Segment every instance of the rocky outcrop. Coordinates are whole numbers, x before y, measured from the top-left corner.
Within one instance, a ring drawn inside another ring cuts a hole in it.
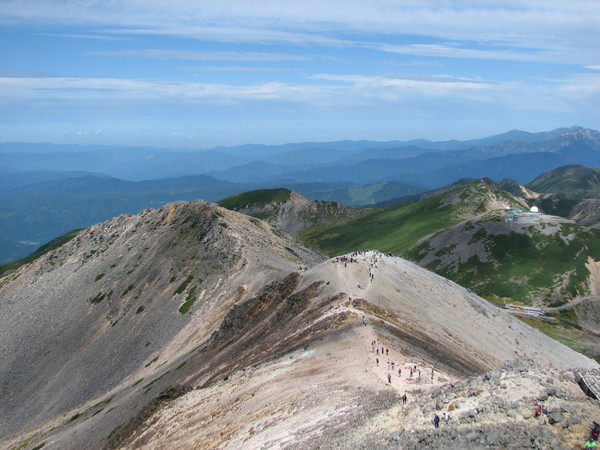
[[[296,235],[305,229],[315,226],[331,225],[342,223],[365,214],[369,210],[362,208],[348,207],[338,203],[318,200],[310,200],[292,191],[288,191],[288,199],[283,202],[272,202],[257,205],[253,204],[239,206],[234,208],[238,212],[263,219],[272,225],[292,235]]]

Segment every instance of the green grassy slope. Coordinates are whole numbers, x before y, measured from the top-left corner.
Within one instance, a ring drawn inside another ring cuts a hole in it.
[[[453,226],[472,216],[486,211],[486,195],[489,189],[489,180],[477,180],[466,187],[457,187],[417,202],[378,210],[345,224],[312,231],[301,234],[301,238],[327,255],[333,256],[362,248],[376,249],[386,252],[407,254],[417,241],[431,235],[436,234]],[[517,200],[508,194],[498,191],[494,194],[502,197],[509,204],[519,204]],[[458,197],[454,202],[448,199],[454,196]]]
[[[403,253],[409,250],[419,238],[423,237],[453,224],[453,209],[449,206],[440,208],[438,196],[421,202],[388,209],[378,210],[344,224],[305,232],[300,235],[301,239],[318,249],[326,255],[332,256],[363,248],[377,249],[386,252]]]
[[[291,191],[288,189],[260,189],[233,195],[217,202],[218,205],[231,210],[238,210],[251,207],[258,208],[268,205],[285,203],[291,198]]]
[[[584,166],[585,165],[568,165],[546,172],[527,184],[528,188],[536,192],[543,193],[552,193],[562,198],[569,199],[600,198],[600,168]]]
[[[429,269],[460,284],[476,291],[479,295],[503,297],[529,304],[540,302],[550,306],[557,306],[577,297],[587,295],[589,271],[586,266],[589,257],[600,260],[600,232],[571,223],[552,224],[552,231],[548,234],[548,226],[542,223],[517,226],[506,224],[500,219],[464,224],[443,234],[451,236],[469,236],[469,241],[447,238],[444,246],[431,246],[431,242],[424,242],[411,249],[410,256]],[[476,254],[465,247],[480,246],[481,254]],[[423,259],[427,255],[428,264],[423,264]],[[466,230],[467,226],[475,227],[470,232]]]
[[[506,297],[529,304],[539,302],[558,304],[586,293],[589,272],[585,266],[589,257],[600,261],[600,232],[571,223],[548,224],[544,223],[504,223],[501,202],[513,206],[521,205],[520,200],[505,192],[498,190],[487,180],[477,180],[467,186],[455,188],[418,202],[379,210],[344,224],[305,231],[300,236],[305,242],[330,256],[365,248],[400,254],[484,296]]]

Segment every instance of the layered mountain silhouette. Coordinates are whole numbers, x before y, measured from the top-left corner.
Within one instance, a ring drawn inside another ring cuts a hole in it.
[[[10,448],[213,448],[397,446],[417,447],[418,441],[470,448],[482,439],[501,446],[514,439],[548,445],[555,440],[568,444],[580,438],[579,424],[591,420],[597,409],[575,383],[575,369],[596,369],[598,363],[548,337],[462,287],[396,255],[374,251],[351,252],[328,260],[284,231],[264,221],[202,201],[173,203],[132,216],[124,215],[83,230],[65,244],[0,278],[0,340],[3,369],[0,373],[0,446]],[[558,423],[567,424],[565,428],[549,428],[540,436],[538,420],[531,417],[531,407],[538,398],[544,398]],[[455,432],[431,435],[431,414],[445,410],[451,413]],[[407,392],[408,402],[402,406],[400,395]]]
[[[528,183],[543,173],[561,166],[576,164],[600,166],[600,137],[599,132],[579,127],[570,127],[539,133],[514,131],[491,137],[466,141],[433,142],[424,140],[381,142],[365,141],[313,142],[288,144],[276,146],[248,145],[200,150],[181,150],[144,147],[92,146],[4,143],[0,144],[0,228],[2,232],[0,243],[0,264],[24,257],[51,239],[77,228],[86,227],[124,213],[133,214],[150,207],[156,208],[174,200],[197,200],[217,201],[234,194],[259,189],[288,188],[313,200],[333,201],[350,206],[371,206],[418,194],[450,184],[461,178],[490,178],[497,181],[510,177],[520,184]]]

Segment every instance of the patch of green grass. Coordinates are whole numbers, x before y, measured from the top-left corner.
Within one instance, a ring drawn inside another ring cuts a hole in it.
[[[144,311],[144,309],[145,309],[143,305],[141,306],[136,310],[136,314],[138,314]]]
[[[129,285],[126,290],[122,293],[121,297],[123,297],[127,294],[132,290],[134,289],[134,285]]]
[[[583,329],[579,324],[578,320],[577,315],[574,310],[567,310],[556,312],[558,313],[549,314],[549,316],[555,318],[558,322],[562,326],[566,328],[573,328],[579,330]]]
[[[94,297],[89,299],[89,303],[95,304],[99,303],[105,299],[105,298],[109,298],[112,296],[113,292],[112,290],[107,293],[105,293],[101,291]]]
[[[42,449],[45,445],[45,442],[42,443],[32,448],[31,450],[38,450]]]
[[[236,211],[247,207],[262,207],[271,204],[279,204],[287,202],[291,195],[291,191],[287,189],[262,189],[260,190],[255,190],[234,195],[219,201],[217,204],[225,208]]]
[[[145,378],[142,378],[138,380],[131,386],[134,387],[141,383],[144,379]]]
[[[78,413],[74,415],[68,420],[68,423],[72,422],[79,418],[82,415]]]
[[[299,256],[298,255],[293,249],[286,246],[285,248],[287,251],[295,256]]]
[[[520,320],[535,328],[559,342],[560,342],[578,352],[591,356],[592,348],[579,342],[580,331],[574,327],[565,327],[559,320],[555,323],[526,317],[519,317]]]
[[[193,286],[187,294],[185,302],[180,306],[179,311],[182,315],[188,312],[196,300],[196,293],[197,287]]]
[[[95,278],[95,281],[98,281],[102,279],[105,275],[104,273],[102,273],[98,274]]]
[[[189,275],[178,287],[175,291],[174,295],[181,294],[186,289],[189,284],[193,279],[193,275]]]
[[[114,397],[109,397],[109,398],[100,402],[99,402],[91,407],[92,409],[95,408],[102,406],[104,406],[108,404],[112,401]]]
[[[159,381],[169,373],[171,371],[167,371],[160,376],[144,386],[144,393],[146,393],[151,389],[153,385]]]
[[[160,358],[158,356],[154,358],[149,362],[144,366],[147,367],[148,367],[154,363]]]

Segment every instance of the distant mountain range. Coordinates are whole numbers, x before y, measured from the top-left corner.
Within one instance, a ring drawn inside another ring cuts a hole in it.
[[[272,146],[248,145],[194,151],[140,147],[5,143],[0,144],[0,263],[22,258],[40,245],[75,228],[85,227],[124,213],[134,214],[145,208],[161,206],[170,201],[201,199],[215,201],[234,194],[259,189],[287,188],[314,200],[334,201],[349,206],[373,206],[393,203],[403,198],[413,198],[427,191],[451,184],[462,178],[472,179],[486,177],[498,181],[509,178],[523,185],[549,170],[568,165],[600,166],[600,132],[579,127],[570,127],[536,134],[515,130],[499,135],[475,140],[433,142],[426,140],[379,142],[369,141],[307,142]],[[570,209],[574,202],[546,200],[546,208]]]

